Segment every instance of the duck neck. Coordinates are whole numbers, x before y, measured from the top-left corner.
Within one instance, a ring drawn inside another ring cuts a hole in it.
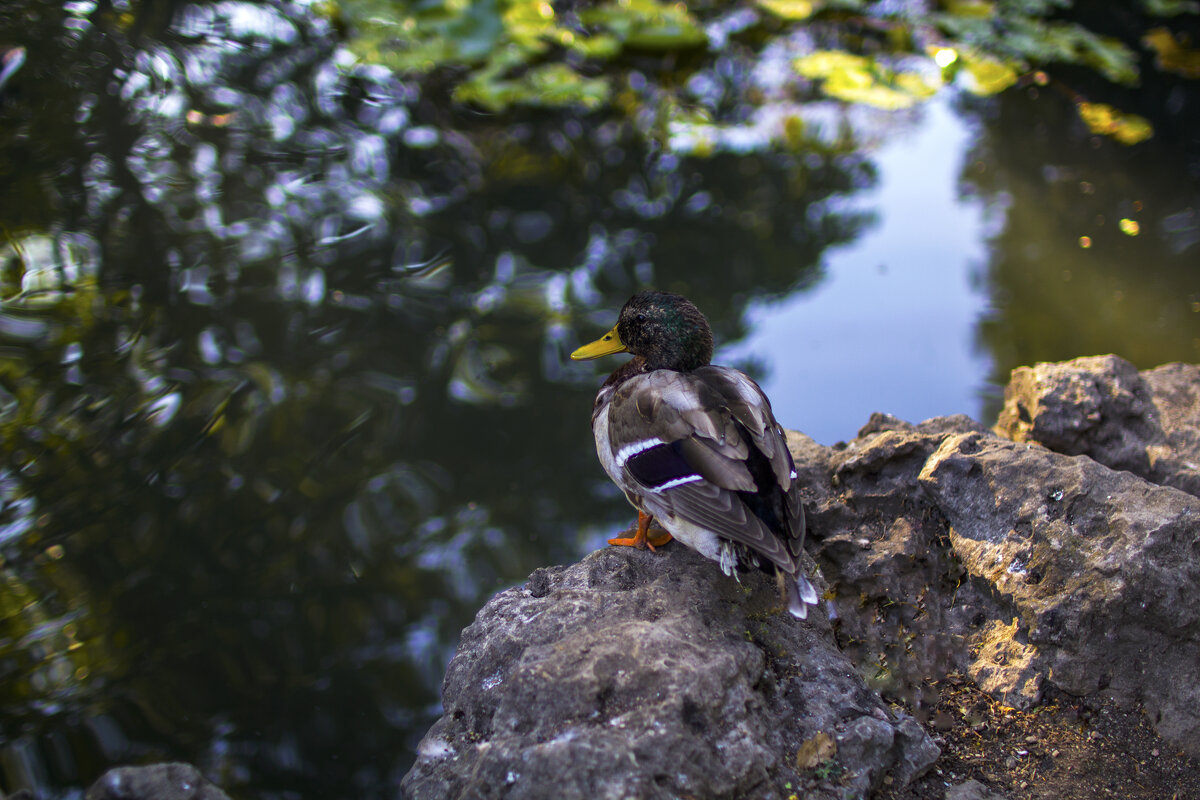
[[[601,390],[609,389],[613,392],[626,381],[638,375],[651,371],[645,359],[640,356],[635,356],[611,373],[602,385]]]
[[[610,374],[600,388],[595,400],[593,411],[593,421],[600,410],[622,384],[633,377],[650,371],[645,360],[638,355],[623,364]]]

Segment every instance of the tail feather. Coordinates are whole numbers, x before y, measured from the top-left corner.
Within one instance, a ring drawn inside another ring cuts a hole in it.
[[[807,619],[808,605],[816,605],[818,601],[818,594],[806,576],[798,574],[793,581],[788,575],[780,573],[780,577],[786,586],[788,611],[795,617],[799,619]]]

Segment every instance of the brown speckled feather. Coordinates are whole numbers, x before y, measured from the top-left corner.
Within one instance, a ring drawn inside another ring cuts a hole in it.
[[[678,444],[678,452],[703,480],[686,483],[658,492],[645,491],[635,504],[658,516],[673,515],[729,540],[747,546],[792,576],[799,574],[799,556],[804,533],[804,518],[789,452],[782,431],[772,414],[769,402],[755,382],[741,372],[725,367],[705,366],[688,373],[658,370],[626,379],[616,389],[607,415],[609,443],[614,460],[624,449],[654,439]],[[774,529],[750,507],[741,493],[753,494],[755,502],[772,506],[777,523]],[[626,469],[622,475],[625,484],[638,486],[638,479]],[[758,484],[750,466],[756,458],[761,466]]]
[[[727,576],[751,566],[774,571],[781,577],[788,609],[796,618],[806,618],[807,606],[819,603],[817,592],[801,568],[804,517],[792,459],[766,396],[753,380],[737,370],[711,365],[713,343],[710,325],[696,306],[681,295],[647,289],[627,300],[612,331],[571,353],[573,359],[584,360],[627,350],[634,358],[617,368],[602,385],[593,408],[592,428],[601,465],[640,513],[636,535],[609,539],[612,545],[652,546],[646,525],[651,517],[676,540],[720,564]]]

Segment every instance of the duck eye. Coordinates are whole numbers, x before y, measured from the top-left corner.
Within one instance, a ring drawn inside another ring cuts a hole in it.
[[[636,318],[638,322],[645,322],[647,318],[645,313],[639,313]]]

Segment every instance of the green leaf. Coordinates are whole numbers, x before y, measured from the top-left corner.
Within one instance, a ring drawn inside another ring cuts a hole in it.
[[[574,40],[574,33],[556,25],[554,8],[544,0],[513,0],[502,17],[505,28],[514,43],[531,53],[539,53],[545,50],[549,41],[566,46]]]
[[[1156,64],[1158,69],[1180,75],[1187,78],[1200,78],[1200,50],[1190,49],[1177,40],[1170,30],[1163,26],[1149,31],[1142,37],[1142,43],[1157,53]]]
[[[995,4],[986,0],[948,0],[943,4],[948,13],[952,16],[982,19],[988,19],[996,15]]]
[[[1153,127],[1149,121],[1137,114],[1125,114],[1108,105],[1099,103],[1080,102],[1076,104],[1078,114],[1092,132],[1111,137],[1126,145],[1136,144],[1152,137]]]
[[[804,77],[812,79],[820,79],[827,78],[839,71],[869,71],[871,62],[865,57],[838,50],[814,51],[794,61],[793,66],[796,71]]]
[[[1113,82],[1131,84],[1137,81],[1136,55],[1119,40],[1098,35],[1074,23],[1049,23],[1039,20],[1026,20],[1020,25],[1018,37],[1009,37],[1007,43],[1029,41],[1028,51],[1031,58],[1043,62],[1077,63],[1092,67]]]
[[[1195,14],[1200,13],[1200,3],[1195,0],[1141,0],[1142,7],[1149,15],[1164,17],[1169,17],[1184,14]]]
[[[758,0],[757,4],[762,8],[775,16],[787,20],[803,20],[811,16],[819,4],[813,0]]]
[[[494,73],[482,72],[456,89],[454,95],[455,101],[476,104],[493,111],[500,111],[511,105],[560,108],[576,106],[593,110],[609,100],[610,86],[605,80],[584,78],[564,64],[548,64],[528,71],[519,78],[508,80],[498,78]]]
[[[667,5],[651,0],[623,0],[616,4],[610,4],[582,11],[579,16],[585,24],[598,26],[604,29],[627,46],[650,50],[669,50],[700,45],[707,41],[706,36],[682,4]]]
[[[903,72],[897,73],[866,57],[835,50],[814,52],[793,62],[794,69],[803,77],[823,81],[821,88],[826,95],[849,102],[864,104],[888,110],[907,108],[934,95],[939,87],[928,83],[919,74]]]
[[[978,95],[985,96],[997,94],[1015,83],[1019,75],[1018,71],[1013,65],[972,50],[964,50],[958,54],[967,78],[965,87],[968,91]]]

